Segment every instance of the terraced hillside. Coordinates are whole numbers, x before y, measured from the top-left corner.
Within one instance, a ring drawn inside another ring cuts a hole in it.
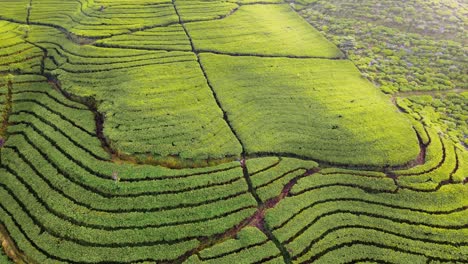
[[[0,133],[0,231],[3,249],[15,263],[347,263],[366,262],[389,263],[468,263],[468,152],[436,130],[424,126],[392,105],[389,99],[371,85],[334,45],[330,43],[283,2],[275,0],[206,1],[166,0],[110,1],[0,0],[0,99],[2,115]]]

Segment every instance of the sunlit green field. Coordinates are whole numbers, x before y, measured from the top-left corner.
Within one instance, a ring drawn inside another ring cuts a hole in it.
[[[12,262],[21,263],[347,263],[366,262],[391,263],[468,263],[468,227],[467,151],[435,128],[426,126],[395,105],[365,78],[344,54],[282,1],[214,1],[165,0],[109,1],[86,0],[70,1],[42,0],[22,1],[0,0],[0,228],[2,245]],[[1,254],[0,264],[8,260]]]

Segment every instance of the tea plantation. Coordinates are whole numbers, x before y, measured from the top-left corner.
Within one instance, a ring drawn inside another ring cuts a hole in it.
[[[0,237],[2,251],[0,263],[372,263],[468,263],[468,151],[451,136],[418,115],[422,102],[409,98],[394,103],[367,80],[341,50],[305,21],[289,4],[279,0],[84,0],[68,1],[46,0],[0,0]]]
[[[403,5],[400,1],[348,0],[299,0],[297,1],[288,1],[294,9],[310,23],[317,28],[329,39],[339,46],[356,65],[365,77],[386,93],[392,94],[396,98],[408,98],[418,107],[410,107],[418,114],[425,125],[437,127],[454,139],[468,147],[468,134],[466,130],[468,117],[468,100],[465,94],[468,92],[467,33],[467,21],[468,7],[463,0],[424,1],[420,0],[408,0]]]

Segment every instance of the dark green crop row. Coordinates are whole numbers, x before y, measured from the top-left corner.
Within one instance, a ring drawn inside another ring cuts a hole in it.
[[[356,256],[365,257],[359,250],[353,248],[362,242],[366,245],[411,255],[427,256],[449,260],[467,261],[468,248],[465,240],[468,224],[464,219],[467,213],[466,208],[457,208],[465,198],[459,196],[467,191],[464,185],[449,185],[431,194],[401,190],[395,193],[382,189],[385,185],[393,185],[390,182],[379,187],[376,183],[369,183],[370,178],[363,180],[362,176],[347,175],[350,180],[354,178],[354,186],[343,184],[342,178],[346,175],[341,175],[334,180],[329,175],[314,174],[306,178],[301,179],[293,189],[293,196],[287,198],[275,208],[267,213],[267,221],[273,228],[275,236],[287,246],[295,262],[324,261],[338,255],[333,251],[339,249],[342,243],[352,247],[347,249],[348,254],[343,259],[350,261]],[[371,178],[375,181],[387,181],[386,178]],[[442,206],[436,202],[441,199],[446,203]],[[333,180],[335,184],[324,184]],[[434,209],[426,210],[428,205]]]
[[[176,208],[181,201],[186,205],[202,203],[207,195],[211,196],[217,194],[223,197],[232,197],[237,196],[245,192],[246,186],[242,178],[239,178],[239,173],[235,171],[231,172],[232,181],[223,178],[219,179],[220,183],[216,184],[206,184],[206,181],[200,180],[202,188],[190,181],[180,181],[186,185],[178,186],[173,184],[182,184],[175,180],[125,184],[123,183],[115,183],[111,180],[101,179],[94,177],[81,168],[72,163],[62,159],[62,163],[58,163],[54,154],[61,157],[51,151],[48,152],[48,159],[37,159],[40,153],[36,153],[31,150],[28,152],[22,153],[27,159],[29,154],[32,162],[37,162],[36,169],[45,173],[42,173],[46,176],[60,168],[60,171],[54,173],[54,179],[61,174],[66,177],[62,182],[67,179],[80,186],[79,187],[69,182],[66,186],[77,188],[76,197],[75,199],[90,205],[92,207],[107,211],[116,211],[115,207],[126,210],[141,210],[153,208]],[[11,157],[4,157],[5,161],[11,166],[16,165],[26,170],[26,165],[13,156]],[[24,150],[28,149],[28,145],[22,142],[21,136],[14,139],[20,140],[20,147]],[[157,186],[163,187],[165,184],[168,189],[172,186],[173,190],[165,190],[158,191]],[[90,195],[79,199],[79,193],[85,191]],[[42,147],[41,141],[37,145]],[[152,205],[151,201],[158,202]],[[65,170],[65,168],[70,168],[73,170]],[[51,161],[53,165],[48,165]],[[114,201],[109,204],[109,200]],[[135,200],[140,202],[135,204]],[[114,193],[116,197],[112,197]]]
[[[239,194],[235,194],[236,190],[228,192],[222,187],[217,188],[223,192],[213,193],[200,202],[185,200],[180,200],[179,204],[172,202],[173,206],[168,206],[161,208],[162,202],[158,204],[151,204],[159,201],[155,198],[146,205],[142,205],[131,210],[124,208],[129,199],[119,198],[109,198],[105,200],[89,191],[81,189],[63,180],[59,182],[50,178],[54,176],[53,172],[47,175],[36,169],[36,173],[29,165],[17,166],[5,164],[6,167],[16,179],[11,181],[6,183],[10,186],[24,190],[23,197],[34,197],[50,212],[76,224],[93,228],[108,230],[124,230],[167,227],[188,224],[199,224],[206,220],[211,220],[238,213],[252,207],[253,201],[246,192],[241,189]],[[47,193],[34,191],[32,182],[48,191]],[[108,209],[101,209],[98,202],[106,203]],[[79,195],[90,195],[89,199],[79,199]],[[6,151],[9,155],[16,156],[14,152]],[[140,203],[146,202],[150,199],[140,199]],[[99,217],[89,217],[89,212]],[[65,190],[58,189],[60,186],[69,188]],[[181,196],[173,195],[172,198],[176,199]],[[39,179],[30,180],[32,176]],[[222,200],[223,196],[230,200]],[[27,194],[28,189],[33,195]],[[97,201],[92,202],[93,198]]]
[[[250,176],[252,184],[260,198],[265,202],[270,199],[279,195],[282,191],[282,190],[291,180],[296,179],[305,173],[306,171],[317,167],[318,163],[311,161],[307,162],[296,159],[287,158],[283,158],[278,165],[272,167],[265,171],[260,171],[256,173],[253,171]],[[248,160],[247,165],[254,168],[257,166],[256,163],[264,163],[263,159],[256,159],[252,160]],[[263,158],[268,160],[269,158]]]
[[[247,263],[284,263],[283,259],[279,251],[275,246],[259,229],[252,227],[246,227],[239,232],[236,237],[225,241],[212,247],[203,250],[197,255],[195,255],[188,259],[185,263],[240,263],[238,262]]]
[[[9,264],[13,264],[13,262],[5,255],[4,254],[3,250],[1,253],[0,251],[0,263]]]

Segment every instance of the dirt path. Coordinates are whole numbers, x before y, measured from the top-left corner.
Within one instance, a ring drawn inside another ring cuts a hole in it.
[[[13,240],[10,236],[8,231],[3,224],[0,223],[0,249],[3,248],[3,250],[8,257],[15,263],[36,263],[36,262],[27,256],[21,251],[18,248]]]

